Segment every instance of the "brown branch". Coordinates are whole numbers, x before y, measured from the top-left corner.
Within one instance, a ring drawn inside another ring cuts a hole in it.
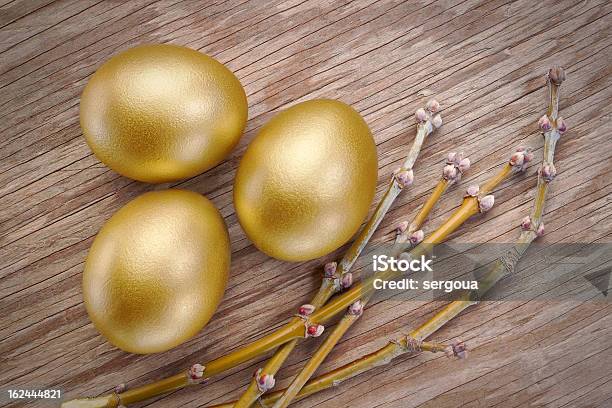
[[[274,404],[274,408],[285,408],[296,398],[300,391],[342,337],[359,318],[362,314],[363,309],[369,301],[374,291],[366,287],[362,296],[348,307],[347,311],[331,333],[324,341],[285,391]],[[487,194],[492,190],[515,170],[517,170],[517,166],[510,161],[504,167],[500,173],[494,177],[486,184],[482,191],[466,197],[461,207],[437,230],[409,253],[409,257],[416,257],[427,251],[425,248],[442,241],[451,233],[461,226],[469,217],[478,213],[487,211],[493,206],[493,196]],[[462,167],[463,171],[469,167],[469,160],[460,158],[456,154],[449,157],[451,163],[444,170],[445,179],[455,181],[459,178],[461,173],[458,169]],[[395,245],[389,256],[397,256],[400,252]],[[522,170],[524,166],[519,166],[518,171]],[[377,274],[384,275],[387,271]]]
[[[539,125],[544,135],[544,148],[543,161],[538,173],[537,193],[535,198],[532,215],[524,218],[521,224],[522,231],[513,249],[496,261],[483,280],[479,281],[479,290],[474,293],[466,293],[464,299],[451,302],[425,323],[413,331],[406,338],[418,342],[432,334],[471,305],[473,305],[501,279],[511,273],[531,242],[544,233],[542,215],[548,187],[555,175],[554,164],[554,154],[557,141],[566,130],[566,125],[561,117],[557,117],[559,108],[559,88],[565,77],[563,69],[555,66],[548,72],[547,79],[550,95],[550,100],[547,114],[539,120]],[[396,356],[397,349],[393,342],[385,347],[307,382],[295,397],[297,401],[319,391],[336,386],[342,382],[372,368],[388,362]],[[510,162],[515,168],[523,170],[526,163],[533,158],[527,149],[517,149]],[[265,395],[260,401],[262,407],[271,407],[286,392],[282,390]],[[476,186],[469,186],[467,196],[477,196],[480,189]],[[465,356],[465,347],[461,342],[455,349],[455,353]],[[215,408],[230,408],[232,404],[216,405]]]
[[[387,364],[393,359],[401,355],[425,351],[435,353],[440,352],[444,352],[447,357],[466,358],[466,349],[464,344],[460,342],[456,342],[450,345],[417,341],[408,336],[403,336],[395,340],[390,341],[387,345],[372,353],[366,355],[358,359],[311,380],[303,387],[296,397],[296,400],[300,400],[308,396],[320,391],[337,386],[345,381],[375,367],[381,366]],[[259,405],[265,408],[270,408],[280,397],[286,391],[285,389],[265,394],[259,401]],[[231,402],[212,406],[208,408],[231,408],[235,406],[235,402]]]

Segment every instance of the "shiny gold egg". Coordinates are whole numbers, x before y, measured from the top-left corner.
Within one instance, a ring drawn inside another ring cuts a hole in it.
[[[207,55],[185,47],[158,44],[135,47],[112,57],[95,72],[84,89],[80,104],[80,122],[86,140],[98,159],[120,174],[141,181],[155,183],[167,182],[197,175],[221,162],[238,143],[247,121],[247,102],[245,93],[238,79],[223,65]]]
[[[240,163],[234,186],[234,202],[239,221],[249,239],[264,253],[281,260],[302,261],[320,257],[336,249],[348,241],[356,232],[366,216],[374,195],[377,179],[377,156],[375,143],[366,122],[355,110],[342,102],[322,99],[300,103],[280,113],[264,125],[249,146]]]
[[[94,325],[109,342],[125,351],[141,354],[165,351],[186,341],[200,331],[211,318],[223,296],[228,277],[230,262],[230,247],[228,233],[223,219],[212,203],[199,193],[182,190],[166,190],[146,193],[129,202],[111,217],[99,231],[88,254],[83,275],[83,292],[86,309]]]

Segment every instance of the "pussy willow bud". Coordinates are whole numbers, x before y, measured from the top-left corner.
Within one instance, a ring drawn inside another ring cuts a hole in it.
[[[343,275],[341,280],[342,288],[345,289],[350,288],[353,282],[353,277],[352,273],[348,272]]]
[[[545,115],[544,115],[539,119],[538,124],[539,128],[543,131],[549,131],[551,128],[551,124],[549,118]]]
[[[325,277],[331,278],[335,277],[335,273],[337,268],[337,263],[335,262],[330,262],[324,265],[324,273]]]
[[[264,393],[274,388],[275,384],[275,380],[274,375],[270,374],[262,374],[262,370],[261,368],[256,371],[255,376],[257,387],[260,392]]]
[[[363,313],[363,304],[359,299],[352,304],[348,307],[347,313],[350,315],[359,316]]]
[[[545,231],[544,227],[544,223],[542,222],[540,222],[536,231],[536,235],[539,237],[543,236]]]
[[[262,392],[264,393],[274,388],[275,384],[275,379],[273,375],[271,374],[266,374],[262,376],[261,376],[258,382],[258,389]]]
[[[511,156],[510,160],[510,164],[513,166],[517,166],[521,168],[524,163],[524,158],[525,156],[523,152],[516,152]]]
[[[461,159],[457,166],[460,172],[462,172],[462,173],[468,170],[469,170],[471,163],[469,159],[470,158],[464,158],[462,159]]]
[[[433,99],[427,102],[426,107],[430,112],[435,113],[439,110],[440,106],[439,102],[437,100]]]
[[[302,316],[308,316],[310,315],[314,312],[315,308],[316,307],[310,304],[303,304],[298,310],[298,314]]]
[[[555,66],[549,70],[548,75],[549,78],[554,84],[559,85],[564,81],[566,77],[565,72],[563,68],[559,66]]]
[[[319,324],[315,324],[308,326],[307,330],[306,330],[308,338],[309,337],[319,337],[324,331],[324,326]]]
[[[423,241],[424,237],[424,232],[421,230],[417,230],[410,235],[410,238],[409,238],[412,245],[416,245]]]
[[[189,377],[194,380],[200,379],[202,378],[204,374],[205,368],[203,365],[199,364],[195,364],[190,368],[189,373]]]
[[[564,121],[562,117],[558,117],[556,124],[557,124],[557,129],[561,135],[562,134],[565,133],[567,129],[566,123]]]
[[[527,231],[531,229],[532,222],[530,216],[526,216],[522,219],[521,223],[521,226],[522,230]]]
[[[414,180],[414,174],[412,170],[397,170],[394,175],[401,189],[402,188],[408,186],[412,184]]]
[[[459,154],[456,152],[449,152],[447,156],[446,164],[455,164],[458,156]]]
[[[457,177],[458,173],[458,169],[456,168],[454,164],[449,164],[444,167],[443,171],[443,175],[444,179],[451,181],[454,181]]]
[[[416,110],[415,115],[417,122],[422,123],[423,123],[428,120],[428,116],[426,112],[423,108],[420,108]]]
[[[555,167],[552,163],[550,164],[544,163],[540,168],[539,172],[540,174],[546,182],[550,182],[554,179],[556,175],[556,171]]]
[[[396,232],[399,234],[401,234],[403,233],[408,229],[409,225],[408,221],[401,221],[396,228]]]
[[[466,196],[475,197],[477,197],[479,193],[479,186],[477,185],[471,185],[467,188],[466,192]]]
[[[531,153],[529,148],[521,146],[521,147],[517,148],[515,154],[514,152],[510,158],[509,163],[512,167],[514,171],[520,172],[525,170],[529,161],[532,160],[533,156]]]
[[[489,211],[493,206],[494,204],[494,196],[492,195],[487,195],[479,199],[479,211],[482,213]]]
[[[435,128],[439,128],[443,123],[443,122],[442,118],[440,114],[436,114],[432,119],[432,124]]]

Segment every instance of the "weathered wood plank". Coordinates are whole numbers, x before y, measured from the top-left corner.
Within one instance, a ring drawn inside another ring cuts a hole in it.
[[[23,2],[19,0],[0,4],[0,292],[0,384],[23,386],[33,383],[64,387],[70,395],[99,394],[124,381],[133,386],[183,370],[189,364],[221,355],[275,328],[317,289],[321,264],[338,257],[342,250],[315,261],[295,265],[273,260],[255,250],[239,227],[232,205],[232,181],[241,156],[259,128],[281,108],[302,100],[320,97],[340,98],[362,113],[375,134],[379,156],[378,198],[392,170],[397,167],[414,132],[412,113],[432,94],[442,101],[445,124],[427,143],[416,168],[417,184],[399,199],[373,238],[373,248],[391,240],[395,223],[413,214],[437,180],[446,151],[459,148],[471,156],[474,165],[461,184],[480,182],[520,143],[531,144],[539,158],[542,142],[534,121],[546,109],[542,75],[554,62],[566,67],[569,79],[563,88],[561,110],[571,129],[558,147],[558,175],[547,204],[545,242],[610,242],[611,149],[609,107],[612,100],[611,3],[605,2],[477,0],[421,1],[211,1],[57,1]],[[427,355],[405,357],[295,405],[300,407],[513,406],[603,406],[610,397],[610,307],[584,280],[569,300],[552,302],[549,295],[534,290],[529,301],[486,302],[468,311],[434,336],[442,341],[462,336],[474,350],[469,360],[458,362]],[[221,211],[229,227],[233,257],[230,282],[224,300],[212,322],[196,338],[160,356],[133,356],[114,349],[93,328],[82,304],[80,281],[84,258],[98,228],[123,204],[145,191],[171,186],[193,189],[207,195]],[[202,175],[177,183],[153,187],[121,177],[98,162],[84,143],[78,124],[78,98],[87,79],[109,56],[137,44],[152,42],[184,44],[212,55],[237,73],[249,97],[249,123],[239,146],[226,161]],[[432,315],[441,303],[392,300],[372,302],[363,318],[334,351],[321,370],[334,368],[378,347]],[[516,235],[516,222],[530,210],[538,158],[523,176],[512,179],[500,188],[496,207],[486,216],[471,220],[451,238],[475,243],[511,241]],[[142,405],[195,407],[236,397],[258,365],[254,360],[210,381],[205,387],[183,390]],[[452,189],[431,216],[426,230],[434,228],[460,203],[463,186]],[[286,385],[317,345],[314,340],[298,350],[279,375],[279,385]],[[357,273],[370,266],[364,258],[355,265]]]

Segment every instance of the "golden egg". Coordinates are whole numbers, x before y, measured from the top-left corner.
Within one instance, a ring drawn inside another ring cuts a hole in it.
[[[83,277],[83,294],[87,311],[96,328],[109,342],[125,351],[141,354],[165,351],[186,341],[200,331],[211,318],[223,296],[227,281],[230,263],[230,247],[228,233],[223,219],[212,203],[199,193],[182,190],[166,190],[146,193],[129,202],[110,218],[97,234],[87,257]]]
[[[197,175],[221,162],[238,143],[247,121],[247,102],[245,93],[238,79],[223,65],[207,55],[185,47],[158,44],[135,47],[112,57],[95,72],[84,89],[80,104],[80,122],[86,140],[98,159],[120,174],[141,181],[155,183],[167,182]]]
[[[377,179],[377,156],[375,143],[367,124],[355,110],[342,102],[322,99],[300,103],[280,113],[264,125],[249,146],[240,163],[234,186],[234,202],[239,221],[249,239],[263,252],[275,258],[291,261],[303,261],[323,256],[344,244],[356,233],[367,214],[374,195]]]

